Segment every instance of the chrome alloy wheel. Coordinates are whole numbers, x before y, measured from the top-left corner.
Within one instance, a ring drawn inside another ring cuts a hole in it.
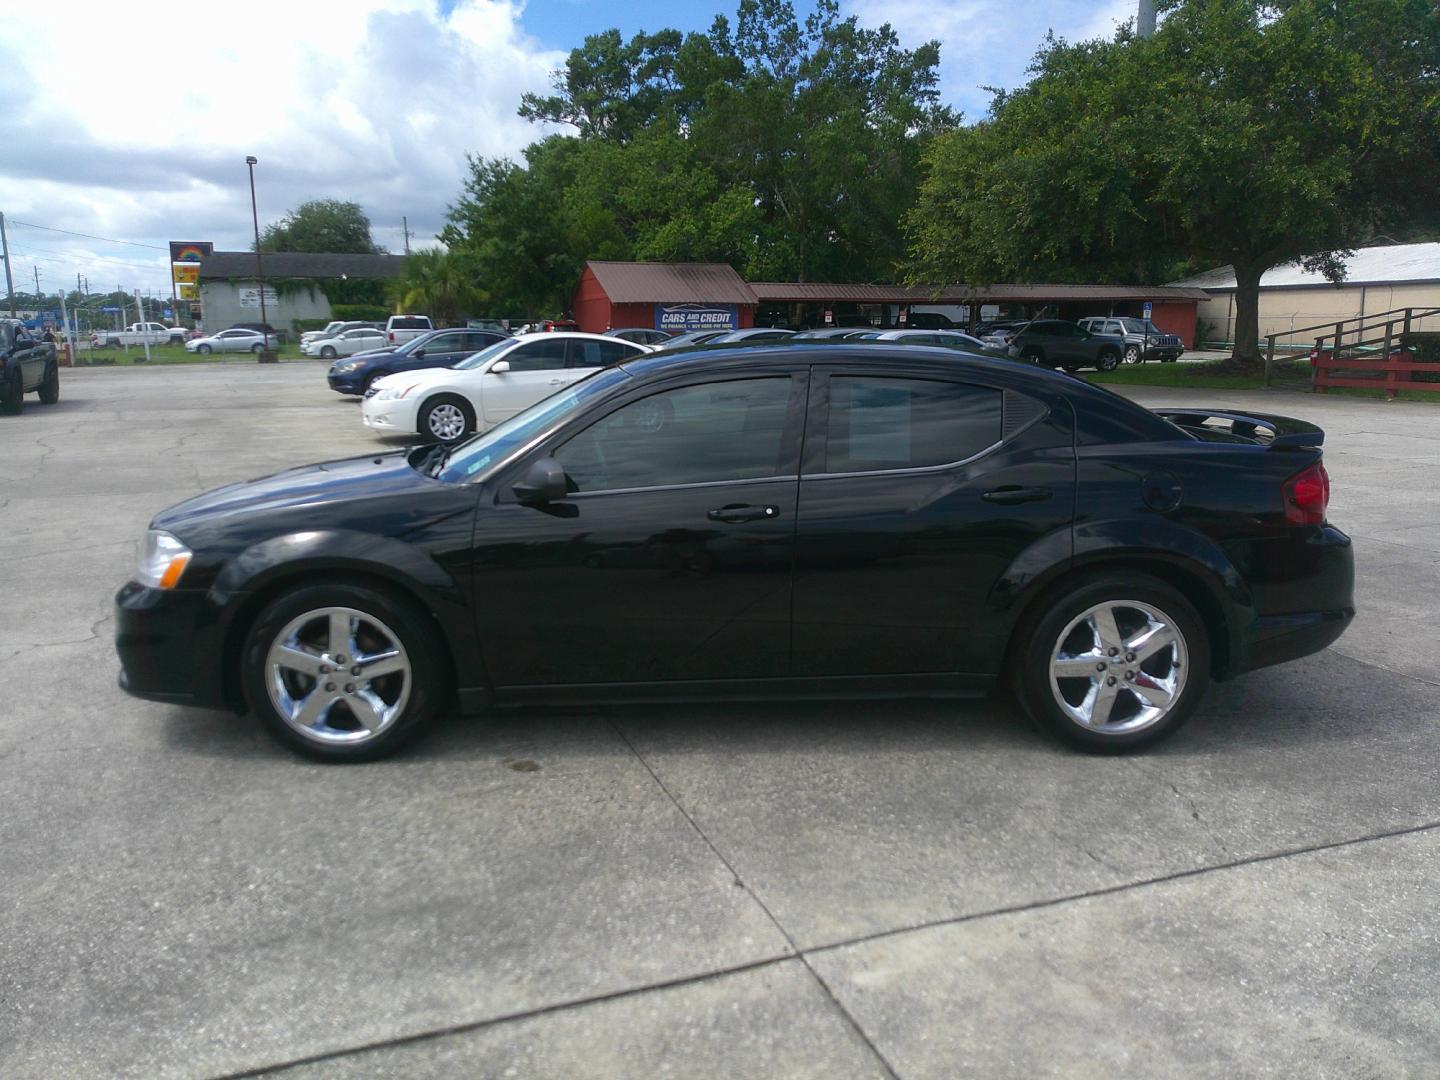
[[[373,616],[351,608],[331,607],[307,612],[290,621],[274,638],[266,659],[266,684],[272,705],[287,724],[305,738],[323,744],[354,744],[367,741],[387,730],[402,713],[409,698],[413,680],[412,666],[396,633]]]
[[[1161,721],[1181,697],[1189,664],[1185,640],[1174,620],[1152,604],[1134,600],[1114,600],[1095,605],[1070,622],[1057,640],[1050,663],[1050,684],[1054,699],[1064,713],[1082,727],[1105,735],[1138,732]]]
[[[465,415],[458,405],[448,402],[443,402],[431,408],[426,419],[429,432],[438,439],[445,441],[454,441],[464,434],[466,423]]]

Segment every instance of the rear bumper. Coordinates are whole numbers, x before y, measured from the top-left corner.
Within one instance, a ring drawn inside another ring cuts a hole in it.
[[[1292,537],[1253,561],[1250,567],[1259,610],[1240,636],[1238,652],[1239,663],[1232,666],[1231,675],[1282,663],[1321,651],[1340,637],[1349,626],[1355,614],[1353,549],[1349,536],[1329,524],[1295,531]]]

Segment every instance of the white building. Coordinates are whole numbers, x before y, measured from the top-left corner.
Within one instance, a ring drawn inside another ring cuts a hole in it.
[[[1296,264],[1270,269],[1261,278],[1259,306],[1260,337],[1278,333],[1280,344],[1310,345],[1318,333],[1297,332],[1306,327],[1360,318],[1371,320],[1384,312],[1407,308],[1440,308],[1440,243],[1433,242],[1360,248],[1346,263],[1346,279],[1339,284],[1330,283],[1324,276]],[[1169,284],[1204,289],[1213,300],[1201,314],[1203,337],[1212,342],[1234,341],[1234,301],[1236,281],[1232,267],[1224,266]],[[1440,316],[1432,316],[1412,329],[1440,330]]]

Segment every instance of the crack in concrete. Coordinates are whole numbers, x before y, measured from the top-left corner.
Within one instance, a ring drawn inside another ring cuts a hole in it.
[[[113,613],[109,613],[92,623],[89,636],[81,639],[34,643],[29,643],[0,659],[0,664],[4,664],[17,657],[38,650],[66,646],[80,645],[100,640],[100,627],[114,618]]]

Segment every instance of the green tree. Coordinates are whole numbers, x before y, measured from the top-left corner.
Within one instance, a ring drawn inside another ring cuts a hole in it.
[[[398,309],[428,313],[438,325],[456,324],[465,316],[477,313],[488,300],[488,295],[478,282],[477,270],[465,254],[435,249],[416,251],[406,258],[402,277],[393,282],[392,294]]]
[[[261,235],[260,246],[262,251],[292,252],[378,253],[382,250],[373,242],[370,220],[359,203],[326,198],[308,201],[288,212],[280,222],[268,224]]]
[[[531,313],[562,309],[586,258],[711,260],[729,262],[748,276],[878,280],[893,276],[902,213],[913,203],[923,146],[956,119],[938,100],[938,45],[905,51],[889,26],[872,31],[840,17],[834,0],[823,0],[802,24],[786,0],[742,0],[734,30],[723,16],[704,34],[667,30],[623,40],[618,30],[592,36],[572,52],[551,96],[526,95],[520,113],[533,120],[570,126],[576,134],[552,136],[526,149],[524,168],[502,160],[476,160],[442,238],[450,247],[477,255],[497,303]]]
[[[1434,227],[1440,214],[1440,18],[1430,0],[1172,0],[1154,37],[1137,41],[1124,29],[1111,42],[1047,42],[1034,59],[1031,82],[1013,93],[997,95],[985,122],[941,137],[929,148],[919,200],[907,220],[913,281],[929,284],[1080,277],[1142,281],[1160,266],[1232,264],[1237,275],[1235,363],[1258,361],[1258,289],[1260,276],[1271,267],[1304,260],[1338,281],[1345,253],[1384,231]]]

